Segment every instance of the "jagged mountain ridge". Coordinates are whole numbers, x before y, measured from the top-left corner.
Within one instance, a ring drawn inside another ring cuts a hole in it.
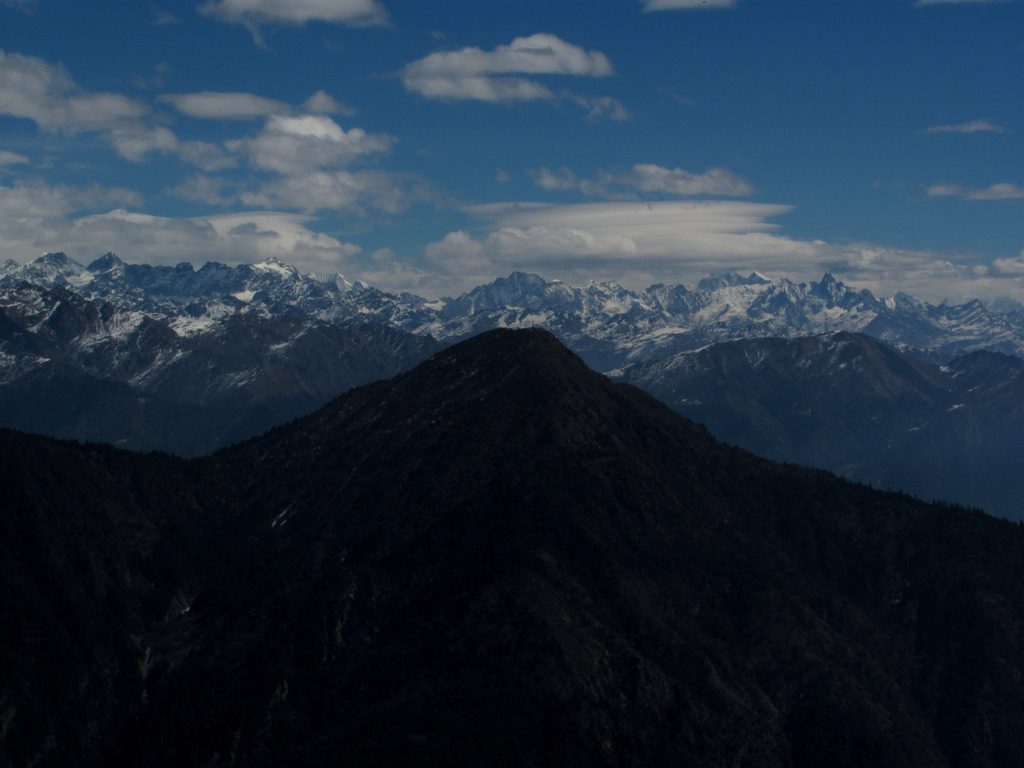
[[[1020,760],[1024,694],[1017,682],[1024,653],[1024,534],[1018,527],[971,512],[934,506],[846,483],[825,473],[777,465],[724,445],[637,389],[607,382],[543,331],[495,331],[441,352],[406,375],[356,389],[314,414],[210,458],[188,462],[0,432],[0,467],[11,480],[0,539],[0,632],[10,653],[0,655],[2,758],[13,766],[83,765],[452,765],[540,766],[743,765],[751,768],[1008,767]]]
[[[884,488],[897,488],[929,498],[942,498],[976,506],[1013,519],[1024,519],[1024,478],[1019,457],[1024,454],[1024,359],[983,350],[957,356],[943,367],[905,355],[866,335],[841,332],[797,339],[748,339],[718,344],[649,363],[634,364],[614,373],[615,377],[641,387],[686,416],[707,425],[718,438],[773,459],[820,467]]]
[[[630,362],[647,360],[725,340],[773,336],[793,337],[841,330],[865,333],[902,349],[919,351],[943,363],[958,353],[986,349],[1024,356],[1024,311],[1014,305],[992,310],[978,300],[959,305],[932,305],[902,294],[884,300],[850,288],[827,274],[818,282],[796,284],[786,279],[770,280],[755,272],[746,278],[732,273],[704,279],[693,290],[681,285],[657,285],[635,292],[611,282],[593,282],[579,288],[526,273],[514,273],[456,297],[431,301],[409,294],[389,294],[335,275],[305,275],[275,260],[233,267],[209,262],[197,271],[189,263],[171,267],[126,264],[111,253],[84,267],[62,254],[49,254],[27,265],[0,268],[0,286],[25,280],[49,287],[61,284],[87,298],[100,299],[124,309],[163,316],[183,335],[210,332],[223,317],[235,314],[292,315],[334,323],[360,318],[451,343],[491,328],[543,326],[555,333],[599,370],[609,370]]]
[[[383,324],[353,320],[334,324],[290,314],[227,313],[202,332],[182,332],[179,318],[162,313],[122,307],[97,298],[87,298],[63,282],[49,288],[24,282],[0,287],[0,425],[56,436],[108,442],[133,449],[161,449],[184,455],[207,453],[309,412],[346,389],[405,370],[441,347],[430,336],[417,336]]]
[[[732,273],[706,278],[695,287],[656,285],[638,293],[604,281],[577,287],[518,272],[454,298],[431,302],[408,294],[392,295],[335,275],[304,275],[277,260],[231,267],[210,262],[198,270],[187,264],[169,267],[127,264],[111,253],[84,267],[63,254],[49,254],[24,266],[8,262],[0,271],[0,424],[56,436],[105,441],[132,448],[169,450],[184,455],[201,454],[249,436],[315,408],[351,386],[398,373],[446,344],[495,327],[547,327],[597,369],[608,371],[633,363],[652,363],[723,341],[771,336],[789,337],[848,328],[889,340],[916,357],[945,363],[956,350],[999,349],[1020,353],[1024,345],[1024,312],[989,310],[979,302],[935,307],[902,295],[885,300],[846,287],[829,275],[810,285]],[[854,461],[834,459],[824,465],[844,473]],[[769,445],[768,455],[807,460]],[[759,451],[764,447],[740,433],[738,442]]]

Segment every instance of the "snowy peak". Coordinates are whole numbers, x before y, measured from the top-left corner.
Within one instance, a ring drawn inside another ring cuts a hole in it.
[[[81,283],[88,279],[88,273],[85,267],[72,259],[62,252],[52,252],[43,255],[19,268],[11,270],[11,274],[21,279],[48,287],[69,283]]]
[[[538,310],[565,307],[573,304],[575,297],[572,289],[559,282],[549,282],[536,274],[521,272],[513,272],[506,278],[499,278],[492,282],[478,287],[447,303],[446,315],[463,314],[474,315],[483,312],[512,309]]]
[[[87,266],[87,270],[93,274],[117,272],[122,275],[126,264],[113,252],[108,253],[92,262]]]
[[[659,310],[666,315],[686,315],[690,310],[690,301],[691,292],[683,285],[667,285],[658,283],[651,285],[643,293],[646,303]]]
[[[31,265],[42,268],[66,269],[71,268],[81,270],[82,265],[68,257],[64,252],[48,252],[32,261]]]
[[[826,273],[819,282],[811,283],[810,293],[825,300],[831,305],[837,305],[846,295],[848,290],[844,284],[836,279],[831,273]]]
[[[251,264],[252,270],[261,273],[272,273],[286,279],[291,279],[298,278],[299,274],[298,270],[274,257],[271,257],[263,261]]]

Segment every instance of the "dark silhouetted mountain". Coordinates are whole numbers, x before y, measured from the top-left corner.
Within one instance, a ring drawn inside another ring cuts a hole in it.
[[[595,374],[545,331],[490,332],[439,353],[407,374],[353,390],[313,414],[209,458],[189,462],[0,432],[0,459],[5,480],[0,593],[4,653],[0,657],[0,762],[11,765],[262,766],[360,765],[627,766],[1016,766],[1023,751],[1024,530],[977,512],[934,505],[848,483],[826,473],[770,463],[722,443],[641,391]]]
[[[927,498],[949,499],[1018,520],[1024,516],[1024,373],[1024,359],[981,350],[955,358],[948,367],[927,364],[862,334],[838,333],[798,339],[763,339],[729,342],[624,369],[620,378],[644,388],[686,416],[707,425],[718,438],[771,458],[824,468],[885,488],[899,488]]]

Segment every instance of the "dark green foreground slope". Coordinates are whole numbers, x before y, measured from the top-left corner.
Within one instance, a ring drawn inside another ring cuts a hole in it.
[[[846,483],[827,474],[774,464],[713,441],[706,432],[630,386],[609,384],[543,331],[496,331],[453,347],[398,378],[354,390],[312,415],[208,459],[187,463],[0,432],[0,469],[6,487],[0,525],[0,765],[168,765],[807,766],[1018,766],[1024,747],[1024,530],[977,513],[931,506]]]

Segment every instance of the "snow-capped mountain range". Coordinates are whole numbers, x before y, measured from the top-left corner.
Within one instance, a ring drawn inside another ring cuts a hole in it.
[[[310,411],[352,387],[397,374],[454,342],[496,327],[545,326],[596,369],[640,386],[728,441],[777,459],[813,464],[862,480],[955,499],[1018,517],[1024,373],[1024,309],[1011,305],[932,305],[902,294],[884,299],[846,286],[830,275],[811,283],[728,274],[705,278],[696,287],[657,285],[636,292],[606,281],[578,287],[518,272],[455,297],[432,301],[409,294],[391,294],[337,275],[304,275],[278,260],[239,266],[161,267],[127,264],[111,253],[84,267],[62,254],[48,254],[25,266],[9,262],[0,268],[0,427],[191,455],[208,453]]]
[[[1024,308],[1014,302],[988,306],[978,299],[961,304],[933,305],[904,294],[882,299],[865,290],[855,290],[826,273],[818,282],[800,283],[759,275],[722,274],[706,278],[695,287],[657,284],[638,292],[613,283],[593,281],[580,288],[519,271],[458,296],[432,301],[410,294],[393,294],[335,275],[305,275],[277,260],[238,266],[208,263],[198,270],[186,263],[173,267],[127,264],[111,253],[85,266],[57,252],[23,265],[10,261],[0,266],[0,310],[12,317],[31,315],[39,303],[39,289],[59,289],[103,306],[108,315],[85,344],[124,337],[155,320],[181,338],[223,333],[225,323],[230,317],[291,318],[338,325],[355,322],[380,324],[450,343],[494,327],[542,326],[554,332],[595,367],[605,371],[732,339],[763,337],[796,337],[836,331],[860,332],[941,363],[968,350],[985,349],[1024,356]]]

